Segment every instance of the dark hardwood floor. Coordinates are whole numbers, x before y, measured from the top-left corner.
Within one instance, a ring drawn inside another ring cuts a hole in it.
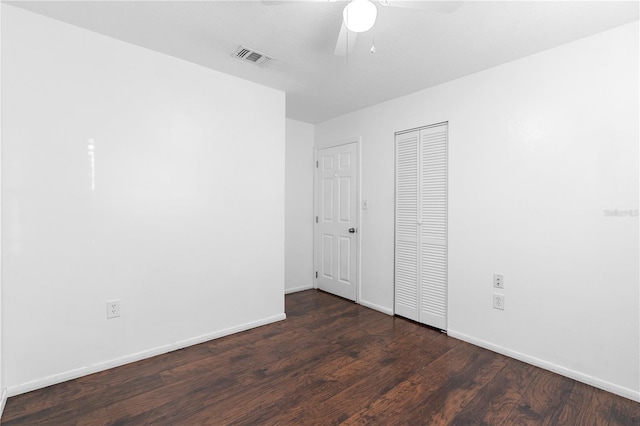
[[[397,317],[391,317],[324,293],[311,290],[286,296],[287,320],[205,343],[11,398],[7,402],[2,421],[4,425],[22,424],[27,425],[137,425],[150,424],[173,425],[232,424],[254,425],[365,424],[400,425],[640,425],[640,404],[454,339],[440,332]]]

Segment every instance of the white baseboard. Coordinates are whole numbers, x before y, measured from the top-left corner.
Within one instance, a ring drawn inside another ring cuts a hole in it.
[[[127,364],[208,341],[247,330],[286,319],[285,313],[255,321],[188,339],[110,360],[64,372],[10,387],[3,392],[3,398],[14,396],[81,377]]]
[[[285,289],[285,294],[289,294],[302,291],[312,289],[315,287],[311,284],[303,286],[287,289]]]
[[[358,303],[361,305],[392,316],[394,313],[392,309],[386,308],[381,306],[361,299]]]
[[[449,336],[515,359],[541,368],[592,386],[638,402],[640,402],[640,392],[611,383],[549,362],[541,359],[537,358],[475,338],[450,329],[446,331]]]
[[[2,391],[0,398],[0,419],[1,419],[4,409],[5,408],[8,396],[7,395],[7,390],[5,387]]]

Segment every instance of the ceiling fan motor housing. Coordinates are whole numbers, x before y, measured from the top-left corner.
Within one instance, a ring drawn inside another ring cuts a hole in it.
[[[377,15],[377,8],[370,0],[352,0],[345,8],[343,12],[343,19],[346,26],[350,31],[358,33],[367,31],[372,28],[375,23]]]

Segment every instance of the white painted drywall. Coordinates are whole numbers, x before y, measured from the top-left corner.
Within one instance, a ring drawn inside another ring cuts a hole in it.
[[[285,209],[285,292],[288,293],[313,288],[313,223],[314,129],[314,125],[294,120],[286,119],[286,126]]]
[[[284,318],[284,240],[285,98],[284,93],[128,44],[3,4],[3,91],[2,226],[4,307],[4,378],[12,394],[79,374],[247,327]],[[121,318],[107,320],[105,302],[111,299],[121,299]],[[90,145],[95,145],[93,164]]]
[[[3,347],[2,343],[3,337],[3,317],[2,306],[3,302],[2,295],[2,262],[0,261],[0,418],[1,418],[6,402],[6,397],[3,374],[3,360],[2,353]],[[2,7],[0,7],[0,83],[2,80]],[[2,174],[1,159],[2,157],[1,152],[2,148],[2,121],[1,110],[0,112],[0,187],[1,189]],[[2,222],[1,217],[2,195],[0,190],[0,223]],[[0,242],[0,259],[2,255],[2,245]],[[1,84],[0,85],[0,100],[2,99]],[[0,241],[1,241],[2,230],[0,225]]]
[[[638,22],[588,38],[316,125],[315,141],[318,148],[353,135],[362,137],[362,199],[368,199],[369,211],[363,211],[361,228],[362,300],[391,309],[393,305],[394,188],[394,132],[444,121],[450,123],[449,190],[449,272],[448,329],[451,334],[527,360],[633,398],[639,398],[640,361],[638,216],[608,217],[605,210],[638,210],[638,116]],[[505,274],[505,311],[492,310],[492,273]]]

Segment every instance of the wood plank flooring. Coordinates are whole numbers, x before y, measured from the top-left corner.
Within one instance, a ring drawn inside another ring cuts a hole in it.
[[[311,290],[286,296],[287,320],[14,397],[8,400],[2,419],[3,425],[224,425],[445,425],[640,425],[640,404],[632,401],[451,338],[440,332],[397,317],[391,317],[319,291]]]

